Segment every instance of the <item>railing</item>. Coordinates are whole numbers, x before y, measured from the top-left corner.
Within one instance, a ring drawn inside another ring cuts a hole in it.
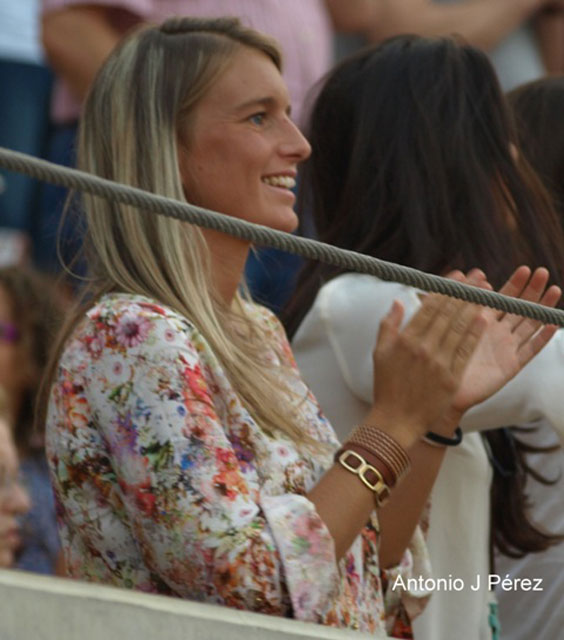
[[[288,619],[239,611],[227,608],[79,582],[68,579],[55,578],[15,571],[0,571],[0,640],[313,640],[378,640],[375,636],[294,621]]]

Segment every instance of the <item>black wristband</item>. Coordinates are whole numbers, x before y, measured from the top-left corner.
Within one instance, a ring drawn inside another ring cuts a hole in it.
[[[449,438],[435,433],[431,431],[427,432],[423,437],[422,440],[428,444],[434,446],[447,447],[456,446],[461,443],[463,438],[463,434],[462,430],[459,425],[455,430],[453,438]]]

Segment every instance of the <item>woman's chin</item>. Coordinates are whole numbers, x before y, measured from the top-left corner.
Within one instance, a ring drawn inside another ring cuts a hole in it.
[[[271,228],[280,231],[288,233],[292,233],[296,231],[298,227],[299,221],[298,217],[293,210],[289,213],[286,213],[275,220],[271,221],[274,223],[267,225]]]

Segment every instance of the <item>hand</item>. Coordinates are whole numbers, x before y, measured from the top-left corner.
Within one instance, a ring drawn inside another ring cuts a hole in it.
[[[487,324],[484,310],[474,305],[455,299],[433,294],[425,297],[421,308],[402,331],[400,327],[403,315],[403,307],[398,302],[394,303],[389,313],[381,323],[377,344],[373,354],[374,364],[374,404],[366,421],[393,435],[400,445],[410,448],[452,404],[465,370]]]
[[[488,308],[485,312],[487,326],[465,372],[453,402],[453,409],[461,414],[474,405],[483,401],[500,389],[510,380],[546,345],[557,329],[554,325],[543,326],[540,322],[504,313]],[[560,299],[561,291],[557,286],[546,287],[549,277],[548,271],[543,268],[536,269],[532,276],[529,267],[519,267],[501,289],[500,293],[525,300],[539,303],[549,307],[554,307]],[[491,289],[482,272],[475,270],[468,274],[467,283]]]

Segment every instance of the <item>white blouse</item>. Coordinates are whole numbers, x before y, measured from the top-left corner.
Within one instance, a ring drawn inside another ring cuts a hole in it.
[[[451,640],[454,632],[459,640],[491,639],[488,617],[491,597],[487,588],[489,569],[489,494],[492,472],[479,431],[509,425],[547,422],[564,441],[564,406],[556,379],[557,373],[564,370],[564,331],[560,331],[545,349],[507,385],[490,399],[468,412],[461,423],[466,435],[461,446],[448,450],[432,492],[432,509],[427,542],[435,578],[460,579],[464,585],[463,591],[436,589],[426,609],[414,624],[415,638],[430,640]],[[372,354],[380,322],[395,299],[404,303],[406,322],[419,307],[418,290],[362,274],[346,274],[334,279],[323,287],[295,336],[293,350],[301,372],[341,439],[345,438],[353,425],[363,420],[372,402]],[[564,545],[560,545],[559,557],[564,569]],[[560,571],[560,591],[564,589],[564,571]],[[479,577],[480,589],[472,590]]]

